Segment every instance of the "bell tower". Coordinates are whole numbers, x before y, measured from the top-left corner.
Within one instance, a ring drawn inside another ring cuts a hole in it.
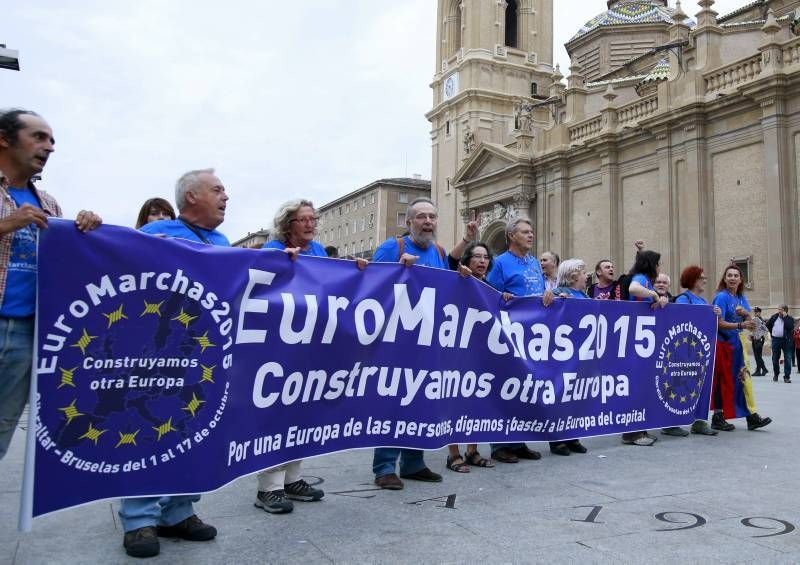
[[[440,209],[439,241],[449,249],[460,236],[463,222],[462,198],[452,184],[456,174],[474,149],[481,143],[507,144],[514,141],[515,124],[515,104],[521,98],[547,98],[553,75],[553,0],[438,0],[437,23],[436,68],[431,87],[433,91],[433,108],[426,116],[431,123],[432,153],[432,197]]]

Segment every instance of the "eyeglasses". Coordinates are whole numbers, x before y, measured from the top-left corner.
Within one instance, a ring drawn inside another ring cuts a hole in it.
[[[295,218],[290,220],[289,223],[297,222],[304,224],[317,225],[321,219],[318,215],[313,217]]]

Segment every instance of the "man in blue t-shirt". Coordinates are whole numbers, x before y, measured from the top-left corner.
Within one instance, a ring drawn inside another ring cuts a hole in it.
[[[228,197],[223,184],[214,173],[214,169],[209,168],[187,172],[176,183],[176,205],[180,214],[177,219],[152,222],[141,227],[141,232],[173,238],[187,239],[210,245],[230,246],[228,238],[215,229],[224,221]]]
[[[548,307],[554,297],[552,291],[546,290],[544,276],[538,259],[530,253],[534,246],[534,233],[531,221],[520,217],[509,221],[506,226],[506,234],[509,250],[495,258],[492,269],[487,276],[487,282],[506,297],[515,296],[543,296],[542,303]],[[505,444],[491,444],[492,458],[504,463],[517,463],[519,459],[538,460],[541,456],[540,452],[529,449],[524,443],[507,443]]]
[[[55,142],[51,128],[38,114],[27,110],[13,109],[0,112],[0,460],[5,456],[28,397],[31,376],[37,275],[38,270],[36,240],[39,230],[47,228],[49,217],[61,217],[61,209],[53,197],[35,188],[30,179],[41,173],[54,149]],[[81,211],[76,218],[76,227],[83,232],[96,228],[103,221],[93,212]]]
[[[438,210],[429,198],[417,198],[409,204],[406,214],[406,222],[409,232],[405,237],[388,239],[378,247],[373,257],[374,262],[399,262],[407,266],[416,264],[441,269],[449,269],[447,252],[436,242],[438,215]],[[375,475],[375,484],[381,488],[391,490],[402,490],[403,484],[395,471],[398,458],[400,458],[400,478],[430,482],[441,482],[441,475],[430,470],[425,464],[423,451],[415,449],[383,448],[375,448],[372,468]],[[456,260],[460,259],[466,246],[477,234],[477,223],[473,221],[467,225],[467,235],[458,242],[449,255]]]
[[[200,500],[200,495],[179,495],[175,496],[132,498],[122,499],[119,512],[124,532],[123,545],[128,555],[135,557],[149,557],[157,555],[160,551],[159,536],[184,539],[191,541],[207,541],[216,537],[217,529],[203,522],[194,512],[193,503]],[[224,185],[216,175],[213,168],[190,171],[181,176],[176,184],[175,198],[179,216],[174,220],[162,220],[143,225],[139,231],[164,237],[185,239],[209,245],[230,246],[228,238],[216,229],[224,220],[228,198]]]

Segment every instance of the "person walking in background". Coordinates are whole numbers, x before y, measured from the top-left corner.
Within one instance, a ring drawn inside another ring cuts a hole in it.
[[[800,324],[795,323],[795,327],[792,334],[793,338],[794,349],[796,357],[796,364],[799,374],[800,372]]]
[[[769,331],[761,315],[762,311],[760,307],[754,307],[753,312],[752,321],[756,324],[751,333],[750,338],[753,348],[753,352],[756,363],[756,370],[752,376],[764,376],[769,373],[763,359],[763,349],[765,338]]]
[[[794,354],[793,334],[795,327],[795,321],[789,314],[789,307],[785,304],[780,306],[777,313],[770,317],[766,324],[771,336],[773,371],[773,381],[777,382],[780,374],[780,358],[783,353],[784,374],[783,378],[785,383],[791,383],[791,371]]]

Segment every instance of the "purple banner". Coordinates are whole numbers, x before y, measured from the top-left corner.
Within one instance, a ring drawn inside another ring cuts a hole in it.
[[[477,280],[437,269],[372,263],[362,272],[350,261],[302,257],[294,263],[283,252],[214,247],[151,236],[109,225],[84,236],[67,221],[53,221],[40,240],[35,463],[32,510],[34,516],[104,498],[211,491],[245,475],[292,460],[348,449],[390,446],[436,449],[451,443],[557,440],[686,424],[708,415],[717,319],[710,307],[672,305],[654,312],[647,304],[558,298],[548,309],[535,296],[504,302],[498,292]]]

